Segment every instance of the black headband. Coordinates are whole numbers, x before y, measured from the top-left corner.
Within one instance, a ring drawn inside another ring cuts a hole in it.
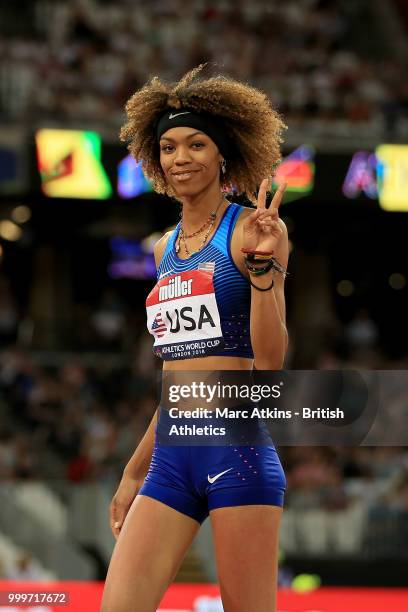
[[[227,159],[233,157],[234,149],[233,144],[228,135],[223,121],[217,117],[207,114],[201,113],[199,114],[184,108],[167,110],[158,121],[156,129],[156,135],[158,143],[162,135],[168,130],[174,127],[191,127],[201,131],[209,136],[217,146],[221,154]]]

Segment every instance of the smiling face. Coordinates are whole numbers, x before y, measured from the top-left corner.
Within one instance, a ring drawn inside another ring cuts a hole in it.
[[[193,195],[202,191],[215,183],[219,186],[220,174],[220,163],[223,158],[214,142],[210,137],[194,128],[186,127],[176,127],[166,131],[160,138],[160,163],[166,180],[178,196]]]

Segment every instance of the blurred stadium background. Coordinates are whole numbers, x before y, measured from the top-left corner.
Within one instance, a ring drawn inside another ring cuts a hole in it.
[[[34,580],[91,581],[96,593],[94,602],[74,609],[95,610],[113,545],[107,519],[108,506],[124,465],[143,434],[156,407],[155,384],[159,362],[153,357],[145,323],[144,301],[155,276],[152,246],[162,231],[178,222],[178,204],[156,194],[118,139],[125,100],[153,74],[172,80],[202,61],[217,62],[221,71],[264,89],[283,114],[289,127],[275,183],[286,180],[289,187],[280,213],[288,226],[291,252],[287,285],[287,310],[290,345],[287,369],[406,369],[408,364],[407,300],[408,162],[408,8],[405,0],[219,0],[190,0],[2,1],[0,11],[0,579],[16,581]],[[344,610],[408,609],[403,591],[388,591],[371,599],[369,590],[353,595],[329,587],[407,587],[408,545],[408,450],[401,447],[290,447],[280,449],[289,484],[281,535],[280,608],[294,612],[319,609],[329,612]],[[176,580],[182,583],[216,583],[209,525],[205,523]],[[176,587],[168,607],[205,612],[222,610],[214,587]],[[290,585],[308,589],[321,583],[323,601],[291,600]]]

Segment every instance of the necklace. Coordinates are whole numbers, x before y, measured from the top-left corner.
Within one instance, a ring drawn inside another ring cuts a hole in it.
[[[216,216],[219,209],[221,205],[225,198],[222,196],[220,201],[218,204],[216,209],[209,216],[205,223],[201,226],[199,230],[189,235],[185,235],[182,225],[182,221],[177,241],[175,246],[176,254],[180,251],[181,244],[182,242],[187,255],[190,256],[202,250],[207,241],[209,235],[215,223]],[[194,236],[198,235],[204,231],[207,226],[209,227],[206,232],[200,245],[196,251],[190,252],[187,246],[186,239],[190,238]],[[181,214],[181,220],[182,218],[182,212]]]
[[[183,236],[186,239],[193,237],[202,233],[209,223],[211,223],[212,215],[215,213],[211,213],[207,220],[204,223],[199,230],[195,231],[195,232],[188,235],[187,236],[184,232],[184,230],[182,230]],[[180,216],[182,217],[182,213]]]

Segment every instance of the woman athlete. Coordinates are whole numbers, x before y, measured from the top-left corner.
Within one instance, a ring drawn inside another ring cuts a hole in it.
[[[154,337],[154,352],[163,358],[163,369],[169,375],[181,370],[274,370],[282,368],[288,341],[285,320],[284,279],[288,258],[287,228],[277,214],[285,186],[279,187],[268,209],[265,204],[270,175],[280,158],[281,133],[285,126],[263,92],[225,76],[201,77],[202,64],[185,75],[176,85],[167,85],[155,77],[131,97],[126,106],[128,120],[121,133],[135,159],[143,161],[143,168],[157,191],[177,198],[182,205],[181,222],[158,241],[154,248],[158,282],[147,300],[148,328]],[[274,444],[259,446],[167,446],[158,444],[156,431],[158,411],[128,464],[110,507],[111,528],[117,540],[108,571],[101,612],[154,612],[176,573],[203,520],[210,515],[224,612],[274,612],[276,604],[278,536],[285,486],[285,477]],[[256,209],[228,202],[222,193],[232,185],[249,196]],[[175,301],[187,317],[175,323]],[[253,196],[262,178],[257,197]]]

